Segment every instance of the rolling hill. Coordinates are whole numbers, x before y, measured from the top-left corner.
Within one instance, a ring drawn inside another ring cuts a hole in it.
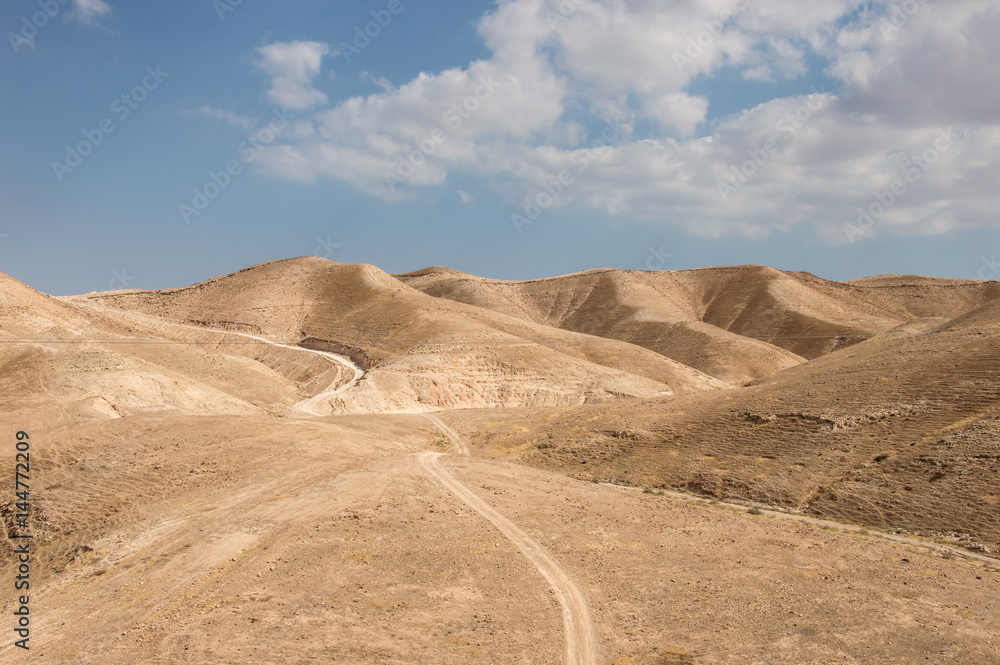
[[[494,281],[440,267],[394,276],[372,266],[302,258],[262,264],[179,289],[118,291],[52,298],[0,273],[0,407],[12,431],[31,432],[32,654],[45,663],[236,662],[687,664],[733,662],[993,662],[997,654],[1000,530],[1000,289],[997,283],[889,275],[836,284],[804,273],[749,266],[655,273],[601,270],[525,282]],[[14,579],[19,509],[12,495],[0,500],[0,573]],[[0,645],[0,662],[21,662],[10,641]],[[13,455],[0,469],[0,481],[14,487]],[[16,600],[2,596],[0,612],[12,617]]]

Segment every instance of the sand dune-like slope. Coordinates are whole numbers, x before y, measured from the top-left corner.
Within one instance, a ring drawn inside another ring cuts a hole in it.
[[[403,281],[431,295],[474,305],[545,325],[628,342],[648,349],[723,380],[738,383],[770,374],[803,361],[800,357],[764,342],[731,333],[703,321],[700,307],[686,285],[674,288],[650,281],[645,274],[614,270],[591,271],[564,277],[520,282],[489,280],[445,269],[431,269],[398,277]]]
[[[485,279],[445,268],[433,268],[398,276],[402,281],[431,295],[467,303],[552,326],[632,342],[717,377],[738,383],[766,376],[923,318],[939,324],[1000,296],[1000,286],[959,280],[876,278],[847,283],[830,282],[805,273],[794,273],[758,266],[735,267],[663,272],[599,270],[553,278],[516,282]]]
[[[5,275],[0,275],[0,373],[7,388],[0,397],[7,414],[23,413],[48,403],[49,418],[71,422],[91,418],[116,418],[152,411],[173,410],[186,413],[247,414],[276,411],[337,381],[341,371],[328,363],[234,343],[233,339],[164,325],[156,319],[89,306],[85,300],[59,299],[48,297]]]
[[[523,460],[583,477],[687,490],[719,497],[752,500],[879,528],[901,528],[934,536],[945,536],[995,552],[1000,550],[1000,513],[996,488],[1000,478],[997,418],[1000,413],[1000,383],[995,372],[1000,363],[997,308],[988,307],[994,327],[917,333],[893,332],[793,368],[736,391],[552,414],[505,415],[502,431],[492,429],[498,421],[488,413],[479,413],[484,422],[468,425],[480,434],[479,443],[497,454],[513,453]]]
[[[359,387],[335,398],[329,406],[332,412],[414,412],[452,408],[500,406],[561,406],[619,397],[648,397],[718,388],[725,384],[677,362],[633,345],[553,328],[487,310],[429,296],[407,286],[374,266],[337,264],[321,259],[306,258],[265,264],[183,289],[155,292],[123,292],[90,296],[85,300],[101,306],[153,315],[175,322],[244,331],[284,341],[319,340],[334,344],[369,370]]]
[[[999,549],[1000,311],[989,284],[888,277],[839,286],[794,273],[747,267],[659,274],[600,272],[497,286],[446,270],[438,296],[416,275],[397,279],[375,268],[303,259],[265,264],[186,288],[50,298],[0,274],[0,406],[10,430],[31,432],[31,653],[36,662],[80,664],[298,662],[483,664],[591,662],[616,664],[993,662],[997,657],[999,566],[913,541],[891,542],[873,530],[896,529],[984,554]],[[874,529],[862,532],[597,483],[592,480],[758,502]],[[14,580],[17,506],[10,495],[0,501],[0,578]],[[349,355],[365,372],[357,384],[353,370],[305,347]],[[28,662],[9,639],[0,645],[0,662]],[[687,347],[665,334],[672,327],[704,334]],[[326,394],[328,415],[292,408]],[[668,351],[715,370],[725,383],[667,356]],[[0,613],[13,618],[15,598],[0,594]],[[14,487],[13,453],[0,482]],[[639,341],[662,333],[660,352]],[[468,303],[450,293],[462,282]],[[747,335],[747,320],[764,332]]]
[[[7,340],[22,340],[28,342],[40,339],[56,340],[61,339],[69,339],[81,329],[90,327],[93,323],[87,316],[71,306],[57,299],[41,293],[5,274],[0,273],[0,338]]]
[[[994,300],[975,308],[941,325],[936,329],[943,331],[956,331],[960,330],[979,331],[985,333],[996,333],[995,329],[1000,323],[1000,300]]]

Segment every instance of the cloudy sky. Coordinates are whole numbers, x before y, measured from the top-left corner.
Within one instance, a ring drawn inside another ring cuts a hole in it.
[[[307,255],[374,264],[397,273],[442,264],[486,276],[523,279],[600,267],[661,270],[756,262],[842,280],[876,273],[919,273],[953,277],[1000,279],[1000,77],[1000,5],[993,0],[467,0],[367,0],[356,2],[249,0],[9,0],[0,9],[4,40],[0,70],[0,269],[46,292],[60,294],[128,287],[157,288],[187,284],[266,260]]]

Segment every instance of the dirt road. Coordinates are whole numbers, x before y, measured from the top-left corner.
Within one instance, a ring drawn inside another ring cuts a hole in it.
[[[540,545],[512,522],[492,508],[453,476],[439,464],[438,459],[444,454],[430,452],[420,455],[420,463],[427,473],[437,480],[458,498],[494,525],[507,539],[511,541],[540,572],[555,592],[563,612],[563,620],[566,639],[566,665],[596,665],[596,660],[594,633],[588,605],[582,592],[563,570]]]
[[[524,556],[538,569],[556,594],[563,613],[563,620],[566,637],[566,665],[596,665],[594,630],[586,598],[573,581],[539,544],[511,521],[496,511],[455,478],[437,462],[442,453],[423,453],[419,459],[422,468],[458,498],[490,522],[521,551]],[[353,387],[364,375],[364,371],[348,359],[330,353],[276,342],[251,334],[205,328],[198,329],[238,335],[285,348],[320,355],[354,369],[355,375],[351,381],[335,389],[326,391],[298,403],[293,407],[301,412],[313,415],[325,415],[316,411],[316,406],[324,400]],[[425,414],[426,418],[451,440],[459,454],[468,456],[469,450],[459,436],[436,416]]]
[[[223,334],[235,335],[255,340],[279,347],[319,355],[344,366],[354,371],[354,377],[345,384],[338,387],[329,389],[295,404],[292,408],[306,414],[319,416],[326,415],[316,410],[316,407],[324,401],[353,387],[364,377],[365,371],[348,358],[324,351],[309,349],[297,346],[277,342],[255,335],[233,331],[193,326],[185,324],[175,324],[183,327]]]
[[[468,456],[469,452],[468,448],[459,436],[441,420],[436,416],[429,414],[422,414],[424,418],[428,420],[444,434],[448,437],[460,455]]]
[[[156,319],[158,324],[167,325],[206,332],[237,336],[254,340],[274,346],[301,352],[305,352],[321,356],[331,361],[346,367],[354,372],[353,378],[346,383],[336,387],[332,386],[327,390],[305,399],[293,405],[292,409],[308,415],[320,416],[328,415],[317,411],[317,406],[332,397],[348,390],[355,386],[365,375],[365,371],[349,358],[332,353],[278,342],[256,335],[236,331],[219,329],[173,322],[133,312],[132,316],[148,319]],[[83,306],[107,311],[108,308],[92,303],[78,303]]]
[[[825,528],[835,529],[843,532],[869,536],[958,556],[994,565],[1000,565],[1000,559],[952,546],[944,545],[923,539],[913,538],[871,529],[865,527],[826,520],[766,507],[756,507],[761,514],[781,519],[809,524]],[[693,495],[663,490],[655,490],[659,495],[682,500],[740,510],[748,510],[747,505],[721,501]],[[600,484],[628,491],[643,491],[643,488],[609,483]]]

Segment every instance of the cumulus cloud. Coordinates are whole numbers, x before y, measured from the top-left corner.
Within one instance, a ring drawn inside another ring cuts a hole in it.
[[[376,94],[350,98],[312,112],[301,127],[262,151],[259,165],[272,176],[308,182],[331,176],[388,201],[413,200],[425,187],[447,185],[450,173],[482,177],[499,190],[514,214],[523,215],[531,208],[577,205],[629,219],[673,226],[695,235],[760,237],[810,224],[827,243],[851,242],[877,233],[934,234],[970,227],[997,226],[1000,202],[994,186],[1000,175],[1000,89],[985,78],[1000,60],[1000,10],[992,0],[771,0],[765,8],[743,0],[680,0],[671,4],[626,0],[503,0],[479,21],[478,30],[492,56],[437,73],[422,73],[401,85],[384,84]],[[821,92],[777,98],[709,124],[710,97],[690,91],[691,84],[728,72],[756,81],[790,81],[808,74],[811,60],[824,62],[826,74],[843,85],[837,95]],[[326,97],[311,86],[327,47],[317,42],[294,42],[261,48],[261,67],[273,76],[272,99],[301,110],[326,103]],[[858,232],[850,231],[864,212],[872,219]]]
[[[856,22],[844,31],[844,36],[832,54],[831,72],[853,86],[852,108],[860,113],[877,113],[895,121],[912,124],[935,123],[996,123],[1000,107],[1000,86],[994,84],[988,73],[1000,63],[1000,42],[995,38],[1000,30],[1000,5],[989,0],[956,0],[952,2],[911,1],[891,4],[864,23]]]
[[[267,93],[268,99],[274,103],[290,110],[303,110],[327,104],[327,96],[313,86],[313,81],[320,73],[323,57],[331,52],[328,44],[312,41],[294,41],[286,43],[276,42],[257,49],[258,58],[256,62],[257,67],[271,76],[271,86]]]
[[[84,25],[95,26],[99,25],[99,19],[111,14],[113,10],[111,6],[102,0],[73,0],[71,11],[68,16],[72,19]]]

